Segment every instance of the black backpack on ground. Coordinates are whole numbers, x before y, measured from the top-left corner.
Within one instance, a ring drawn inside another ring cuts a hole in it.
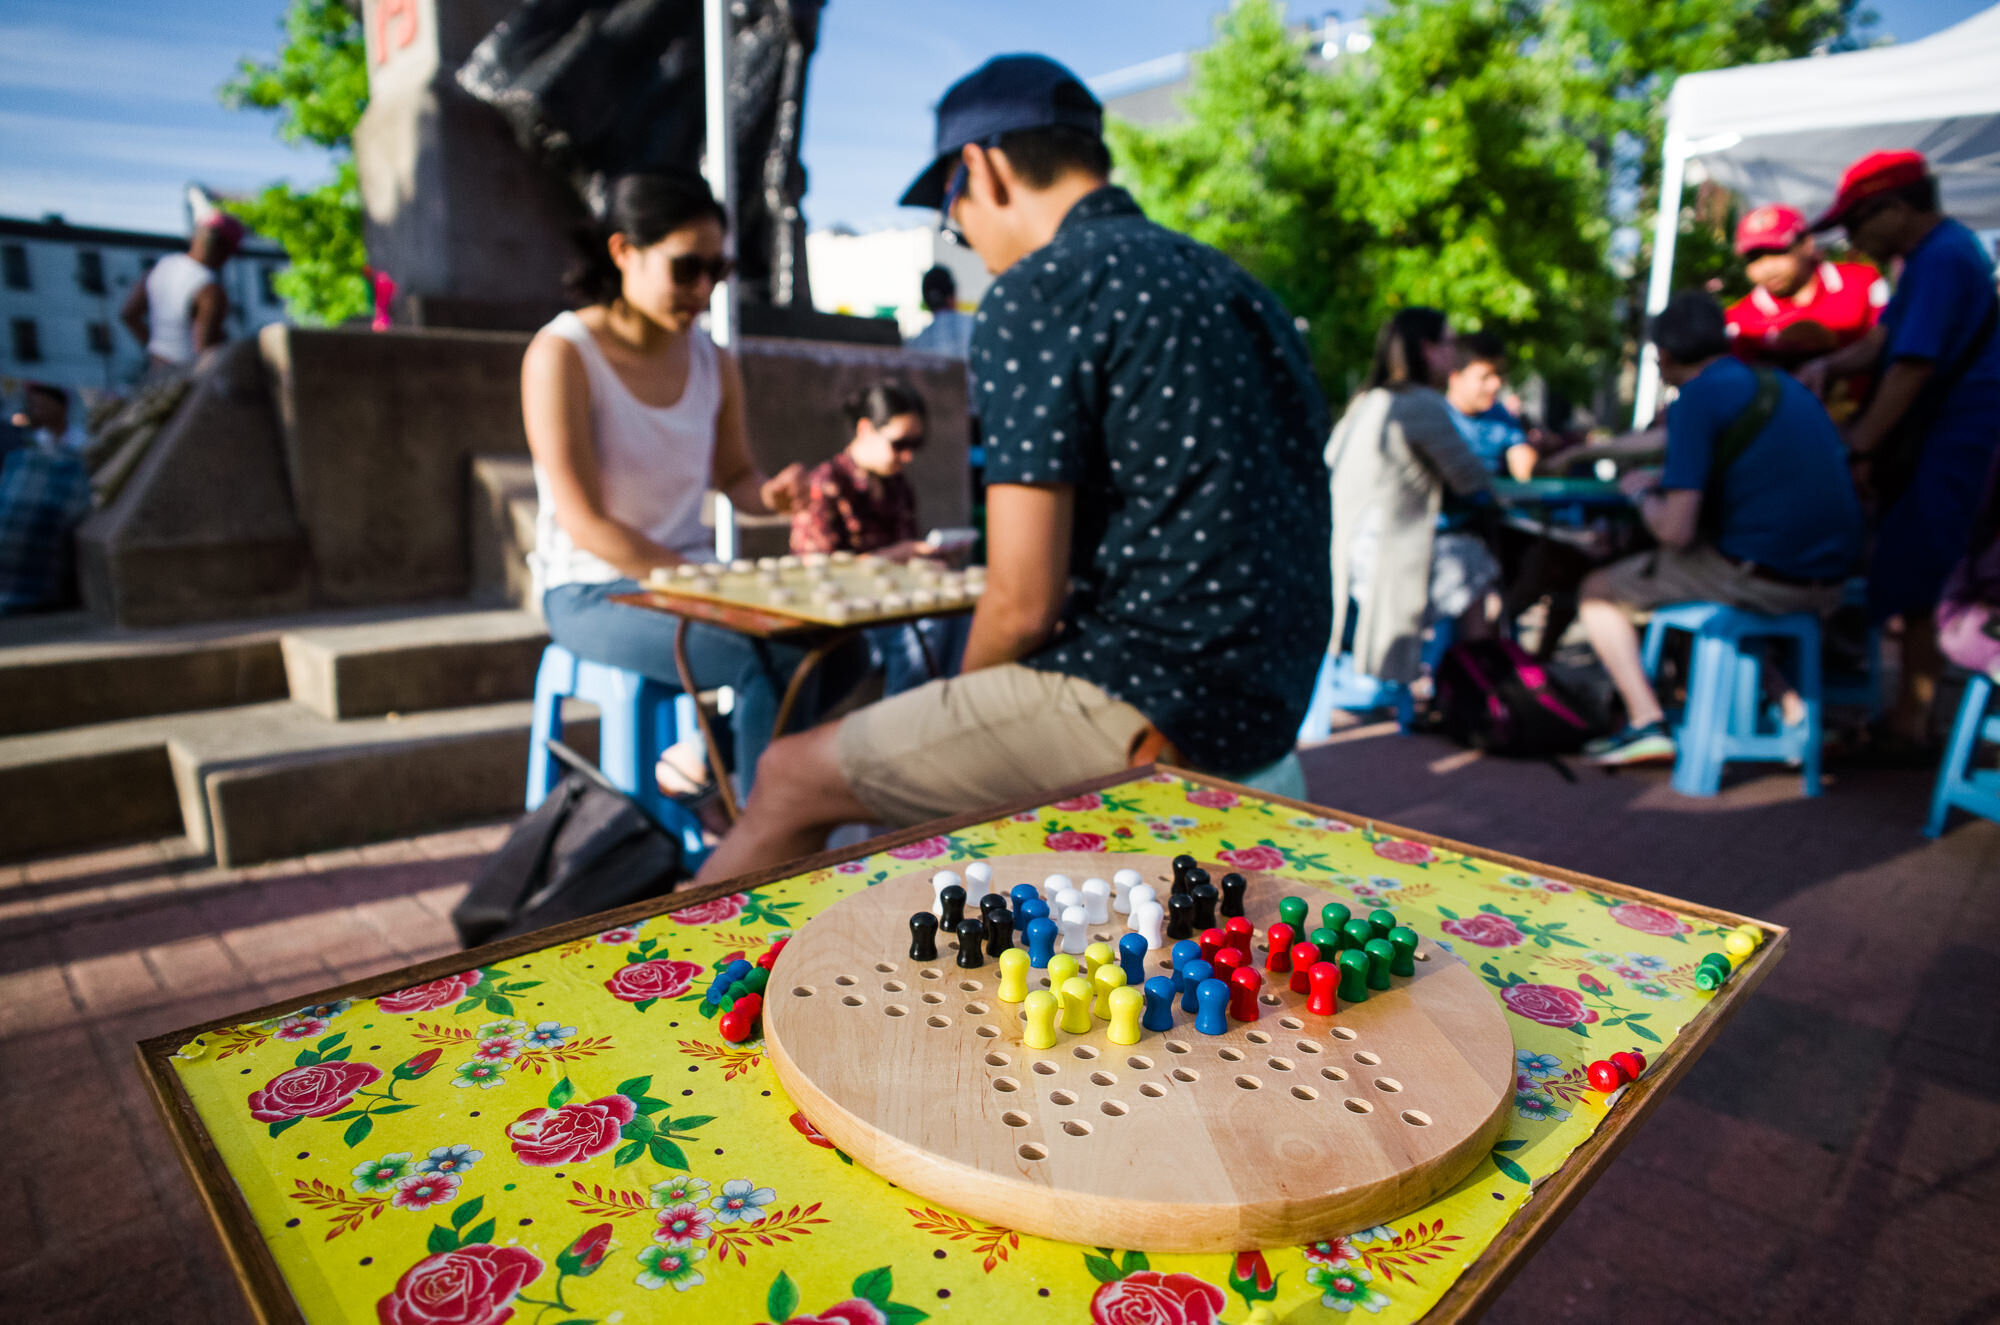
[[[1500,757],[1543,759],[1579,751],[1598,724],[1590,718],[1588,704],[1511,639],[1463,641],[1449,649],[1436,669],[1433,712],[1439,729],[1461,743]]]
[[[687,875],[681,842],[579,755],[558,741],[547,746],[570,770],[540,806],[521,821],[483,869],[451,917],[463,945],[474,946],[665,894]]]

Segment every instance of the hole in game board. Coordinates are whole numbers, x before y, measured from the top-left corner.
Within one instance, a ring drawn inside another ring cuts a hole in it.
[[[1414,960],[1419,961],[1427,961],[1431,959],[1429,951],[1419,950],[1414,953]]]
[[[1051,1103],[1060,1106],[1067,1106],[1075,1103],[1077,1098],[1074,1094],[1065,1090],[1052,1091],[1049,1097]]]
[[[836,977],[835,984],[845,987],[851,987],[857,982],[853,976],[844,974]]]
[[[1235,1083],[1239,1088],[1249,1091],[1261,1089],[1262,1083],[1260,1079],[1249,1075],[1243,1075],[1235,1078]]]
[[[920,971],[921,978],[928,980],[936,980],[941,978],[942,974],[940,970],[933,968],[926,968]]]
[[[1304,1023],[1299,1019],[1295,1017],[1286,1017],[1280,1019],[1279,1024],[1286,1029],[1294,1031],[1302,1029]]]
[[[1033,1069],[1037,1074],[1046,1075],[1053,1075],[1059,1072],[1059,1064],[1049,1060],[1037,1060],[1033,1065]]]
[[[1381,1064],[1380,1056],[1368,1051],[1358,1051],[1353,1056],[1355,1061],[1362,1064],[1371,1066]]]
[[[988,1039],[997,1038],[1000,1034],[1000,1029],[996,1026],[985,1024],[977,1028],[976,1033],[979,1037]]]
[[[1432,1123],[1429,1116],[1419,1111],[1413,1110],[1406,1110],[1400,1116],[1401,1120],[1409,1125],[1420,1127],[1428,1126]]]
[[[811,997],[817,992],[814,987],[807,985],[793,987],[792,993],[794,997],[804,998]]]
[[[1127,1058],[1127,1066],[1140,1070],[1150,1070],[1154,1065],[1154,1061],[1149,1057],[1142,1055],[1135,1055]]]
[[[1111,941],[1111,936],[1107,933],[1096,933],[1090,936],[1094,942],[1108,943]]]
[[[1305,1086],[1294,1086],[1291,1090],[1292,1097],[1306,1102],[1318,1099],[1318,1093],[1315,1089]]]
[[[1252,1044],[1261,1045],[1269,1043],[1271,1037],[1266,1033],[1259,1031],[1252,1031],[1247,1033],[1246,1039]]]
[[[1274,1057],[1267,1060],[1267,1065],[1272,1069],[1278,1071],[1293,1071],[1294,1064],[1291,1060],[1280,1057]]]
[[[1343,1081],[1347,1079],[1347,1073],[1342,1069],[1335,1067],[1321,1068],[1320,1075],[1325,1079],[1331,1081]]]
[[[1190,1045],[1186,1042],[1178,1040],[1170,1040],[1165,1043],[1170,1052],[1179,1055],[1190,1053]]]
[[[1002,1114],[1002,1121],[1008,1126],[1017,1128],[1029,1125],[1031,1119],[1027,1114],[1017,1111],[1009,1111]]]
[[[990,1066],[1001,1067],[1008,1066],[1011,1062],[1011,1057],[1005,1053],[997,1051],[985,1055],[985,1062]]]
[[[1017,1152],[1022,1159],[1030,1161],[1039,1161],[1046,1158],[1047,1152],[1043,1146],[1031,1143],[1020,1146]]]
[[[1090,1081],[1096,1085],[1108,1087],[1116,1084],[1117,1078],[1109,1072],[1100,1071],[1091,1074]]]
[[[1042,988],[1047,989],[1051,987],[1051,981],[1049,977],[1044,976],[1039,979],[1039,983]]]
[[[1156,967],[1163,972],[1172,972],[1172,960],[1164,959],[1156,963]]]
[[[1062,1130],[1068,1135],[1076,1137],[1087,1137],[1092,1133],[1093,1129],[1089,1123],[1074,1119],[1063,1121]]]
[[[1300,1053],[1315,1055],[1321,1052],[1320,1047],[1314,1042],[1306,1040],[1301,1040],[1295,1043],[1295,1047]]]
[[[907,1015],[908,1009],[902,1005],[890,1004],[885,1007],[885,1014],[893,1018],[900,1018]]]
[[[1371,1114],[1375,1106],[1367,1100],[1356,1098],[1349,1098],[1344,1101],[1345,1108],[1351,1112],[1358,1114]]]
[[[851,1007],[859,1007],[864,1005],[864,999],[853,995],[849,995],[842,998],[841,1002],[844,1006]]]
[[[1241,1061],[1244,1056],[1241,1051],[1233,1047],[1225,1047],[1219,1050],[1219,1057],[1226,1061],[1235,1062]]]
[[[1280,1005],[1282,1001],[1276,994],[1267,992],[1260,996],[1260,1002],[1268,1006],[1276,1006]]]
[[[995,1079],[993,1083],[993,1090],[1002,1093],[1012,1093],[1018,1091],[1020,1085],[1016,1079],[1004,1076]]]
[[[904,982],[892,980],[884,982],[882,987],[885,992],[898,993],[905,991],[908,987]]]
[[[1129,1112],[1128,1106],[1119,1101],[1113,1100],[1108,1100],[1100,1103],[1100,1111],[1104,1114],[1111,1117],[1122,1117]]]
[[[874,968],[878,973],[893,973],[897,968],[892,963],[877,963]]]
[[[1185,1083],[1193,1083],[1199,1080],[1199,1072],[1193,1069],[1183,1067],[1174,1069],[1172,1075],[1175,1080]]]
[[[1336,1026],[1329,1032],[1336,1038],[1347,1041],[1352,1041],[1358,1038],[1357,1032],[1348,1027]]]
[[[952,1024],[949,1016],[939,1015],[934,1015],[926,1019],[926,1025],[932,1028],[947,1028]]]
[[[960,982],[959,988],[962,992],[973,993],[977,993],[981,991],[982,987],[978,982],[968,980]]]
[[[1078,1045],[1072,1051],[1073,1056],[1081,1060],[1087,1061],[1096,1059],[1099,1055],[1099,1051],[1091,1045]]]
[[[1374,1084],[1377,1089],[1387,1093],[1399,1093],[1403,1088],[1399,1080],[1384,1077],[1376,1080]]]
[[[928,1005],[938,1005],[945,1001],[943,995],[930,991],[926,991],[921,997],[922,1001]]]
[[[1139,1088],[1141,1095],[1155,1100],[1164,1096],[1164,1089],[1155,1083],[1147,1082],[1141,1084]]]
[[[975,1001],[967,1004],[966,1011],[973,1015],[984,1015],[988,1010],[988,1005],[982,1002]]]

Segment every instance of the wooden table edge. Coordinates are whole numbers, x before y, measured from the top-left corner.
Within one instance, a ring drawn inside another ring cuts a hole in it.
[[[1689,1052],[1666,1054],[1622,1097],[1612,1116],[1565,1160],[1423,1318],[1427,1323],[1469,1319],[1486,1309],[1517,1270],[1519,1257],[1543,1241],[1624,1144],[1630,1129],[1643,1120],[1700,1055],[1747,995],[1761,982],[1787,943],[1789,930],[1740,915],[1482,848],[1164,764],[1146,764],[896,831],[711,884],[620,907],[147,1038],[136,1045],[142,1077],[260,1323],[305,1321],[266,1240],[169,1059],[190,1039],[217,1029],[273,1018],[313,1003],[368,998],[499,962],[625,924],[647,919],[1020,812],[1167,773],[1209,786],[1624,898],[1664,907],[1721,924],[1756,923],[1767,941],[1682,1031],[1677,1042],[1694,1030]],[[1530,1224],[1517,1234],[1514,1224],[1524,1217]]]

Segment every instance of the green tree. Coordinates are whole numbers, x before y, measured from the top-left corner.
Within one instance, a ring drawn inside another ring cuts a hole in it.
[[[358,16],[339,0],[293,0],[283,20],[285,41],[273,62],[242,60],[237,76],[221,88],[226,106],[279,112],[278,134],[286,143],[318,145],[334,154],[334,178],[309,189],[279,181],[253,199],[227,204],[248,226],[283,245],[291,264],[274,282],[294,319],[307,324],[334,324],[368,312],[372,301],[366,276],[360,193],[352,151],[352,134],[366,105],[368,88],[363,33]]]

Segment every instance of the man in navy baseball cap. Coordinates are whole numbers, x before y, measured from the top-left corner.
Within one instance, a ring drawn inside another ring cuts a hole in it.
[[[935,159],[911,184],[900,199],[901,205],[935,208],[948,213],[947,195],[965,145],[995,146],[1004,134],[1066,127],[1099,139],[1102,131],[1102,107],[1081,81],[1064,66],[1041,55],[998,55],[948,89],[936,110]]]

